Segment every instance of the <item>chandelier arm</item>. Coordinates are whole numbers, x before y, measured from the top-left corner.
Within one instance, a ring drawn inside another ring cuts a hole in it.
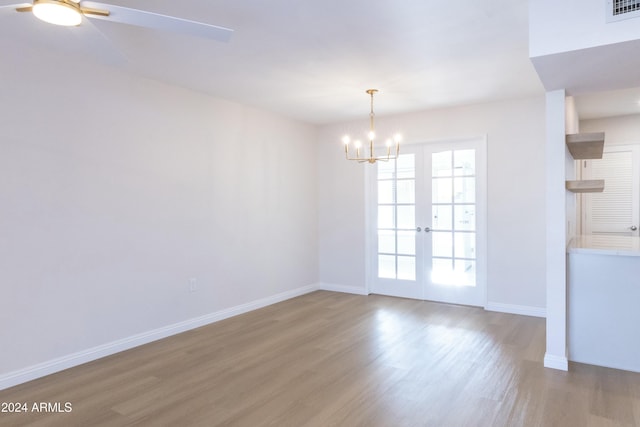
[[[345,157],[347,160],[351,160],[361,162],[371,162],[371,157],[367,158],[363,157],[360,156],[359,149],[357,149],[356,156],[357,157],[350,157],[349,152],[348,146],[345,146]]]
[[[346,159],[352,161],[356,161],[362,163],[366,162],[370,163],[374,163],[377,161],[383,161],[396,160],[398,156],[394,155],[393,156],[389,155],[390,156],[382,156],[365,158],[363,157],[350,157],[346,156]]]

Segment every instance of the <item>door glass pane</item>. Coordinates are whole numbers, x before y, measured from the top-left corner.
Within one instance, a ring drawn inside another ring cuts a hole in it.
[[[397,203],[411,203],[411,204],[415,203],[415,180],[401,180],[397,181]]]
[[[391,162],[377,162],[378,179],[393,179],[395,171],[395,162],[389,161]]]
[[[432,261],[432,268],[431,279],[433,283],[438,284],[451,284],[453,281],[453,263],[451,259],[440,259],[434,258]]]
[[[415,257],[399,256],[398,259],[398,279],[405,280],[416,280],[416,274]]]
[[[454,265],[454,272],[453,276],[455,285],[468,286],[475,286],[476,282],[476,262],[469,260],[457,260],[456,258]]]
[[[466,177],[464,178],[454,178],[454,202],[459,203],[475,203],[475,177]]]
[[[452,178],[434,178],[432,182],[432,203],[452,203]]]
[[[378,228],[395,228],[395,212],[394,206],[378,206]]]
[[[433,256],[438,257],[453,257],[453,241],[452,232],[432,232],[432,252]]]
[[[415,206],[411,205],[412,206],[397,206],[397,216],[398,214],[397,223],[397,229],[415,229]]]
[[[451,170],[452,166],[452,151],[446,151],[438,153],[432,153],[432,177],[448,177],[453,175]]]
[[[396,249],[395,236],[395,232],[390,230],[378,230],[378,252],[381,253],[394,254]]]
[[[398,157],[397,162],[397,179],[408,178],[415,178],[415,161],[414,154],[403,154]]]
[[[433,259],[432,280],[435,284],[454,286],[475,286],[475,261],[463,260],[457,260],[453,261],[449,259]]]
[[[475,233],[463,232],[456,232],[454,237],[455,257],[460,258],[468,258],[475,259],[476,255],[475,249],[476,241],[475,237],[476,237]]]
[[[454,153],[454,176],[464,176],[475,175],[475,149],[469,149],[467,150],[456,150]]]
[[[400,254],[411,255],[415,255],[416,243],[416,232],[412,231],[398,231],[397,235],[398,241],[398,248],[397,253]]]
[[[453,226],[453,214],[451,205],[433,205],[432,208],[432,229],[437,230],[452,230]]]
[[[395,256],[391,255],[378,255],[378,277],[382,278],[386,278],[395,279],[396,277],[395,260]]]
[[[378,204],[389,204],[394,203],[394,188],[393,186],[394,182],[389,180],[390,181],[378,181]]]
[[[455,205],[454,208],[454,226],[455,230],[471,231],[475,231],[475,205]]]

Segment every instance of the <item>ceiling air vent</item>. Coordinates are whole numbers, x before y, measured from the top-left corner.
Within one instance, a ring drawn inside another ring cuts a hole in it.
[[[612,22],[631,18],[635,18],[640,16],[640,0],[607,0],[607,22]]]

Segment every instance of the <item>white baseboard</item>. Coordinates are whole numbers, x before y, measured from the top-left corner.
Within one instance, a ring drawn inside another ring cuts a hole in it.
[[[569,360],[573,362],[597,366],[619,370],[629,371],[631,372],[640,373],[640,366],[637,362],[629,364],[630,363],[611,363],[611,361],[604,360],[591,358],[577,358],[574,356],[570,356]]]
[[[492,302],[488,302],[485,309],[489,311],[493,311],[506,313],[546,318],[546,309],[542,307],[525,306]]]
[[[1,390],[95,360],[167,337],[235,316],[280,302],[315,291],[320,288],[317,284],[302,287],[205,315],[142,333],[71,354],[5,374],[0,375],[0,390]]]
[[[368,295],[367,290],[363,288],[352,286],[341,285],[324,283],[319,283],[318,288],[319,290],[323,290],[337,292],[353,294],[360,295]]]
[[[568,371],[568,361],[567,357],[553,355],[546,353],[544,357],[544,367],[549,368],[565,371]]]

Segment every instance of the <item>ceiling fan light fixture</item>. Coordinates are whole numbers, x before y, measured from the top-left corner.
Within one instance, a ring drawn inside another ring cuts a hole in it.
[[[82,21],[82,14],[78,3],[68,0],[34,0],[32,10],[34,15],[41,20],[52,24],[64,26],[78,26]]]

